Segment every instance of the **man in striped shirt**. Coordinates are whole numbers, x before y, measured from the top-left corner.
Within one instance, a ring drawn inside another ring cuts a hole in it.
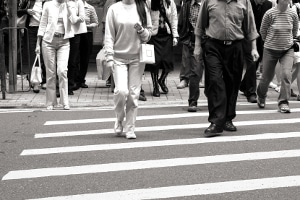
[[[89,59],[92,52],[93,42],[93,29],[98,26],[98,17],[97,15],[94,7],[86,2],[86,0],[83,0],[85,12],[85,20],[87,28],[87,32],[85,33],[80,34],[80,68],[79,73],[76,80],[77,85],[81,87],[82,88],[88,88],[88,86],[85,82],[85,75],[86,77],[89,61]]]

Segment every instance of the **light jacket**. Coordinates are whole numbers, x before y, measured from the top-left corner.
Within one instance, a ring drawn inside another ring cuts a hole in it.
[[[49,1],[45,3],[43,7],[43,11],[38,32],[38,36],[42,36],[44,41],[51,42],[52,42],[53,38],[56,28],[58,20],[59,10],[56,6],[54,2],[55,1]],[[74,32],[71,26],[71,22],[75,22],[76,20],[73,12],[69,17],[68,14],[67,8],[65,3],[62,4],[63,8],[63,21],[65,30],[64,39],[66,39],[74,37]]]
[[[74,18],[70,19],[73,20],[71,25],[75,35],[77,34],[86,33],[87,31],[87,29],[85,21],[83,22],[81,22],[80,18],[85,19],[85,15],[84,4],[82,0],[78,0],[74,1],[69,1],[69,4],[71,8],[72,12],[75,12]]]
[[[178,21],[176,4],[175,4],[174,0],[171,0],[171,3],[168,9],[167,6],[167,5],[165,0],[163,0],[163,4],[165,8],[166,12],[166,15],[171,25],[172,32],[173,36],[173,38],[178,37],[179,37],[177,29]],[[159,11],[155,11],[151,10],[152,29],[152,36],[156,35],[158,33],[159,19]],[[171,32],[170,28],[166,22],[165,21],[165,26],[167,27],[167,31],[170,35],[171,33]]]

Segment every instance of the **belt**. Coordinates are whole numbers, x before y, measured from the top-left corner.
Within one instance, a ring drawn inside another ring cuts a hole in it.
[[[64,34],[59,33],[55,32],[54,35],[54,37],[63,38],[64,36]]]
[[[211,40],[218,43],[222,45],[229,46],[241,41],[242,40],[220,40],[212,38],[210,38]]]

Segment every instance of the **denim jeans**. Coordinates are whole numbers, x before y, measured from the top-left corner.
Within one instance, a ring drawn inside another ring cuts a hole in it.
[[[51,106],[57,105],[56,88],[56,75],[58,76],[59,80],[60,104],[65,105],[69,105],[68,94],[68,79],[67,75],[68,67],[67,69],[70,48],[69,39],[65,39],[56,37],[54,37],[52,42],[50,43],[43,40],[42,43],[42,50],[44,61],[46,68],[47,87],[46,92],[46,105],[48,106],[53,105]]]
[[[133,59],[131,60],[115,58],[115,63],[112,69],[115,84],[114,95],[115,114],[118,121],[123,121],[126,115],[126,121],[123,129],[127,132],[130,131],[134,131],[136,118],[137,114],[138,104],[138,100],[141,88],[142,76],[144,72],[145,64],[140,63],[138,59]]]
[[[278,61],[279,61],[281,70],[281,84],[280,93],[278,97],[278,105],[282,104],[283,103],[287,103],[288,105],[288,100],[290,99],[291,91],[291,83],[292,75],[291,73],[293,64],[294,54],[294,50],[292,49],[287,50],[289,51],[283,50],[273,50],[264,48],[263,59],[263,70],[262,79],[261,79],[257,88],[257,93],[258,97],[262,98],[266,98],[269,85],[270,82],[272,81],[275,74],[275,67]]]

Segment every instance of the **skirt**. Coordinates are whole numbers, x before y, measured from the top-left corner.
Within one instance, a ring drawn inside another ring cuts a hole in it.
[[[166,33],[159,33],[156,35],[151,37],[150,42],[149,40],[148,44],[152,44],[154,45],[155,57],[155,64],[147,64],[145,70],[147,71],[154,72],[158,72],[159,69],[163,69],[167,73],[174,70],[173,57],[173,39],[172,35],[165,32]]]

